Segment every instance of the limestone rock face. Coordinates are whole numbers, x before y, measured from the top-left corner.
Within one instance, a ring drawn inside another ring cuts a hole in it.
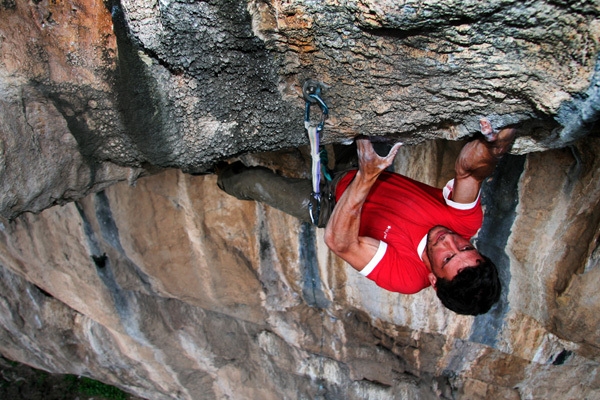
[[[504,287],[501,301],[490,313],[476,317],[458,316],[441,307],[431,288],[409,297],[380,290],[326,250],[321,231],[259,203],[235,200],[217,189],[214,176],[190,176],[174,170],[139,179],[135,188],[123,182],[73,203],[2,222],[0,253],[2,354],[47,370],[89,375],[151,399],[246,398],[548,398],[594,398],[600,394],[599,371],[597,299],[598,183],[600,141],[589,137],[569,149],[507,157],[484,188],[485,223],[476,240],[479,248],[498,262]],[[435,185],[453,172],[447,167],[461,143],[436,141],[402,149],[395,166],[398,171]]]
[[[62,2],[13,0],[0,3],[0,215],[0,353],[45,370],[91,376],[150,399],[413,398],[519,399],[600,398],[598,312],[600,197],[600,144],[595,124],[600,106],[599,7],[595,1],[326,1],[150,1]],[[210,172],[217,161],[237,157],[301,177],[308,171],[302,85],[308,77],[324,82],[323,97],[332,110],[324,130],[324,143],[341,143],[361,133],[406,142],[395,162],[396,171],[439,187],[452,177],[453,161],[465,138],[477,132],[479,118],[488,117],[496,128],[519,123],[517,143],[484,186],[485,222],[476,239],[478,247],[498,263],[503,284],[502,300],[488,315],[460,317],[442,308],[431,288],[411,297],[385,292],[328,252],[321,231],[264,205],[236,200],[219,191]]]
[[[597,2],[509,1],[467,2],[457,0],[401,2],[355,1],[310,2],[298,1],[111,1],[90,3],[13,0],[2,3],[0,85],[3,91],[0,136],[3,153],[1,164],[3,197],[0,212],[9,219],[25,211],[37,212],[49,206],[78,198],[116,181],[133,180],[156,167],[174,167],[187,172],[206,172],[219,160],[245,153],[296,147],[307,143],[303,122],[302,84],[310,77],[328,86],[322,95],[332,110],[325,129],[324,142],[341,142],[363,133],[414,144],[431,138],[457,139],[477,133],[479,117],[489,117],[496,128],[520,122],[520,136],[513,151],[520,154],[564,146],[588,134],[598,116],[600,73],[596,70],[600,34]]]

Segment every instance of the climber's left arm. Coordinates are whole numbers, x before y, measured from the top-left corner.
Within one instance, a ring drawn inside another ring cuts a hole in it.
[[[328,247],[337,255],[359,271],[363,269],[375,255],[379,247],[380,241],[372,237],[359,236],[360,220],[362,207],[371,189],[379,176],[386,168],[390,166],[401,144],[396,144],[387,156],[382,157],[377,154],[368,138],[359,138],[357,142],[359,169],[353,180],[338,201],[330,218],[325,231],[325,241]]]

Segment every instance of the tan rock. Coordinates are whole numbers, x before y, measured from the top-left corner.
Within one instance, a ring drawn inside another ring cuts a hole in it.
[[[598,116],[598,10],[595,2],[467,2],[451,0],[415,3],[359,1],[309,2],[292,1],[238,2],[123,1],[119,4],[14,0],[0,4],[0,192],[0,353],[48,371],[88,375],[151,399],[248,398],[599,398],[597,289],[599,207],[598,162],[599,145],[594,123]],[[263,205],[238,201],[217,190],[214,175],[193,176],[185,172],[207,173],[218,160],[235,159],[268,166],[284,174],[307,177],[307,155],[301,87],[307,77],[325,82],[324,97],[331,109],[322,140],[330,146],[362,133],[404,143],[395,164],[396,171],[439,187],[452,177],[454,160],[463,140],[478,132],[478,119],[488,116],[496,128],[521,122],[512,156],[485,185],[496,191],[484,193],[487,224],[475,240],[498,254],[504,287],[502,300],[495,312],[477,318],[457,316],[442,308],[431,289],[410,297],[384,292],[327,251],[321,230],[301,225],[294,218]]]

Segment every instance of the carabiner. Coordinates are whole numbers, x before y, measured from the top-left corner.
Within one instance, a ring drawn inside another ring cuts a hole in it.
[[[317,103],[321,110],[321,119],[317,127],[319,132],[323,129],[325,121],[328,118],[329,108],[320,96],[323,85],[322,83],[309,79],[304,83],[303,88],[303,95],[306,102],[305,107],[305,126],[307,130],[310,125],[310,109],[311,105]]]
[[[308,207],[310,217],[314,225],[318,225],[321,209],[321,196],[320,192],[321,166],[320,139],[320,135],[323,129],[325,121],[328,116],[329,110],[327,106],[320,96],[323,83],[308,79],[303,86],[303,94],[306,102],[305,107],[305,127],[308,133],[311,149],[312,169],[312,183],[313,189]],[[311,124],[310,117],[310,108],[312,104],[317,104],[321,110],[321,118],[319,123],[315,126]]]

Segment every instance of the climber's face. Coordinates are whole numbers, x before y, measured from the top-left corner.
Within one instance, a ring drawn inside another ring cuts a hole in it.
[[[474,246],[466,239],[443,226],[436,226],[429,231],[425,251],[422,258],[431,271],[430,276],[430,281],[435,289],[437,278],[442,278],[451,281],[462,269],[479,265],[484,259]]]

